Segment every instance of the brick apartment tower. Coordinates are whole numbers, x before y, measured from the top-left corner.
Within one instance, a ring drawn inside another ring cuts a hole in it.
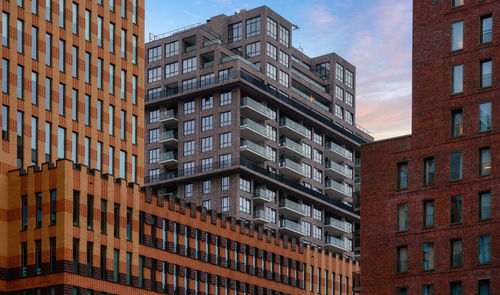
[[[500,167],[498,158],[500,121],[498,116],[491,116],[500,112],[500,85],[498,60],[500,56],[500,36],[498,31],[500,20],[500,2],[472,0],[420,0],[413,3],[413,76],[412,135],[381,141],[363,146],[361,225],[363,271],[361,293],[369,294],[497,294],[500,287],[500,246],[499,223],[500,219],[499,186]]]
[[[309,294],[323,292],[351,292],[359,283],[359,263],[331,252],[305,245],[297,239],[238,221],[172,197],[166,199],[138,186],[143,183],[144,97],[144,0],[53,1],[2,1],[2,63],[0,185],[0,294],[32,295],[45,294],[203,294]]]
[[[205,23],[183,28],[158,36],[150,35],[150,42],[146,44],[146,143],[145,184],[159,194],[175,195],[210,209],[214,209],[241,220],[264,224],[266,228],[296,237],[314,245],[353,257],[353,234],[359,225],[359,216],[353,205],[353,196],[358,186],[355,160],[359,158],[360,144],[373,139],[358,127],[354,122],[355,67],[334,53],[311,58],[292,46],[292,30],[299,28],[265,6],[250,10],[243,9],[231,16],[221,15],[212,17]]]

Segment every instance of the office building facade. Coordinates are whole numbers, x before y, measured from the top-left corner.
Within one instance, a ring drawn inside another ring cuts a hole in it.
[[[426,0],[413,2],[413,82],[412,135],[380,141],[362,147],[363,174],[361,209],[363,213],[361,250],[364,269],[362,276],[361,293],[373,294],[496,294],[500,283],[499,264],[495,257],[499,256],[498,213],[498,169],[496,153],[499,135],[497,118],[499,90],[498,68],[499,49],[498,26],[492,25],[500,22],[500,3],[496,1],[455,0],[443,1]]]

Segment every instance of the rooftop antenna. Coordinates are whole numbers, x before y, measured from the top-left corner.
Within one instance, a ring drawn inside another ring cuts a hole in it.
[[[298,25],[292,24],[292,30],[295,31],[300,29],[300,27]]]

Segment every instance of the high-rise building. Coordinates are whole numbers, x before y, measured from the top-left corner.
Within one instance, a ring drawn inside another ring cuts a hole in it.
[[[324,292],[351,292],[359,286],[359,263],[331,252],[309,246],[296,239],[236,220],[172,197],[167,200],[139,187],[143,181],[144,125],[144,0],[55,1],[6,0],[2,2],[2,39],[1,52],[2,64],[0,180],[0,294],[132,294],[136,292],[143,294],[308,294]]]
[[[353,245],[353,232],[359,227],[359,214],[353,211],[353,196],[358,183],[356,166],[361,144],[373,139],[355,124],[355,67],[335,53],[310,58],[292,45],[292,33],[297,27],[264,5],[250,10],[243,9],[231,16],[220,15],[210,18],[206,23],[194,25],[157,36],[151,35],[146,47],[146,111],[145,184],[161,195],[174,195],[209,209],[214,209],[244,221],[264,224],[266,228],[299,238],[308,243],[350,256],[354,256]]]
[[[499,32],[500,14],[500,2],[472,0],[421,0],[413,2],[413,73],[412,134],[362,146],[362,172],[361,227],[362,237],[361,250],[363,267],[361,292],[365,294],[497,294],[500,287],[499,261],[495,258],[500,255],[499,236],[498,192],[500,167],[493,153],[499,149],[499,122],[494,115],[499,109],[500,86],[498,61],[500,57]]]

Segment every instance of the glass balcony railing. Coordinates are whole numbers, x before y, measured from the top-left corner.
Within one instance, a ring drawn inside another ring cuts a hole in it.
[[[329,150],[333,151],[338,154],[342,156],[348,160],[352,161],[352,152],[335,143],[331,141],[330,141],[326,143],[326,149]]]
[[[171,119],[176,119],[175,109],[169,109],[165,112],[161,112],[160,115],[159,120],[162,121],[168,120]]]
[[[267,128],[262,125],[255,122],[247,118],[242,118],[240,121],[240,128],[245,127],[246,127],[268,138],[269,138],[269,134]]]
[[[249,97],[244,97],[242,98],[241,99],[241,106],[247,106],[263,114],[264,115],[269,118],[272,118],[272,113],[273,113],[271,109],[256,101]]]
[[[347,251],[351,251],[350,247],[342,240],[332,236],[328,236],[328,234],[325,238],[325,243],[328,244],[336,246]]]
[[[161,132],[160,135],[160,142],[163,141],[174,139],[177,139],[177,132],[173,130],[167,130],[169,131]]]
[[[209,40],[204,42],[203,45],[205,47],[206,47],[216,44],[222,44],[221,40],[219,39],[212,39],[214,40]]]
[[[268,190],[264,188],[258,188],[254,190],[254,198],[261,198],[269,202],[275,202],[274,195]]]
[[[249,140],[243,139],[240,143],[240,149],[248,149],[256,153],[257,153],[266,158],[269,158],[268,155],[266,148],[255,143]]]
[[[352,171],[348,169],[344,166],[333,161],[326,160],[325,163],[325,168],[328,169],[332,169],[348,178],[352,178]]]
[[[342,184],[336,181],[331,179],[327,179],[325,182],[325,187],[327,188],[331,188],[340,192],[346,195],[350,196],[352,195],[346,187]]]
[[[287,147],[297,152],[297,153],[304,154],[302,145],[292,140],[285,137],[281,137],[280,140],[280,146],[285,147]]]
[[[305,206],[301,204],[299,204],[288,199],[280,200],[279,207],[290,209],[299,213],[303,215],[307,215],[307,211]]]
[[[291,169],[295,171],[300,174],[304,174],[302,165],[287,158],[283,158],[279,160],[280,167],[286,167]]]
[[[314,98],[309,96],[301,91],[292,86],[292,90],[297,94],[308,101],[312,102],[314,104],[327,111],[329,111],[329,107],[318,101]]]
[[[258,210],[254,210],[253,218],[256,219],[262,219],[268,222],[272,222],[272,218],[271,217],[268,213],[261,209],[256,209]]]
[[[297,223],[287,219],[280,219],[280,227],[283,228],[287,228],[299,233],[304,234],[305,234],[305,230],[304,230],[303,226]]]
[[[161,153],[159,157],[159,162],[167,161],[172,160],[177,160],[177,152],[175,151],[167,151],[169,152]]]
[[[299,133],[305,137],[307,136],[308,132],[307,133],[307,128],[286,117],[281,117],[280,120],[280,127],[283,126],[289,127],[290,129],[294,130]]]
[[[352,232],[352,224],[347,222],[342,221],[332,217],[328,217],[327,219],[326,217],[325,223],[326,225],[330,225],[338,228],[350,233]]]
[[[185,47],[185,52],[189,52],[194,50],[196,49],[196,45],[193,45]]]
[[[293,68],[292,67],[292,72],[293,74],[298,76],[309,83],[317,88],[317,89],[323,91],[321,92],[326,92],[326,88],[315,81],[311,79],[302,73]]]

